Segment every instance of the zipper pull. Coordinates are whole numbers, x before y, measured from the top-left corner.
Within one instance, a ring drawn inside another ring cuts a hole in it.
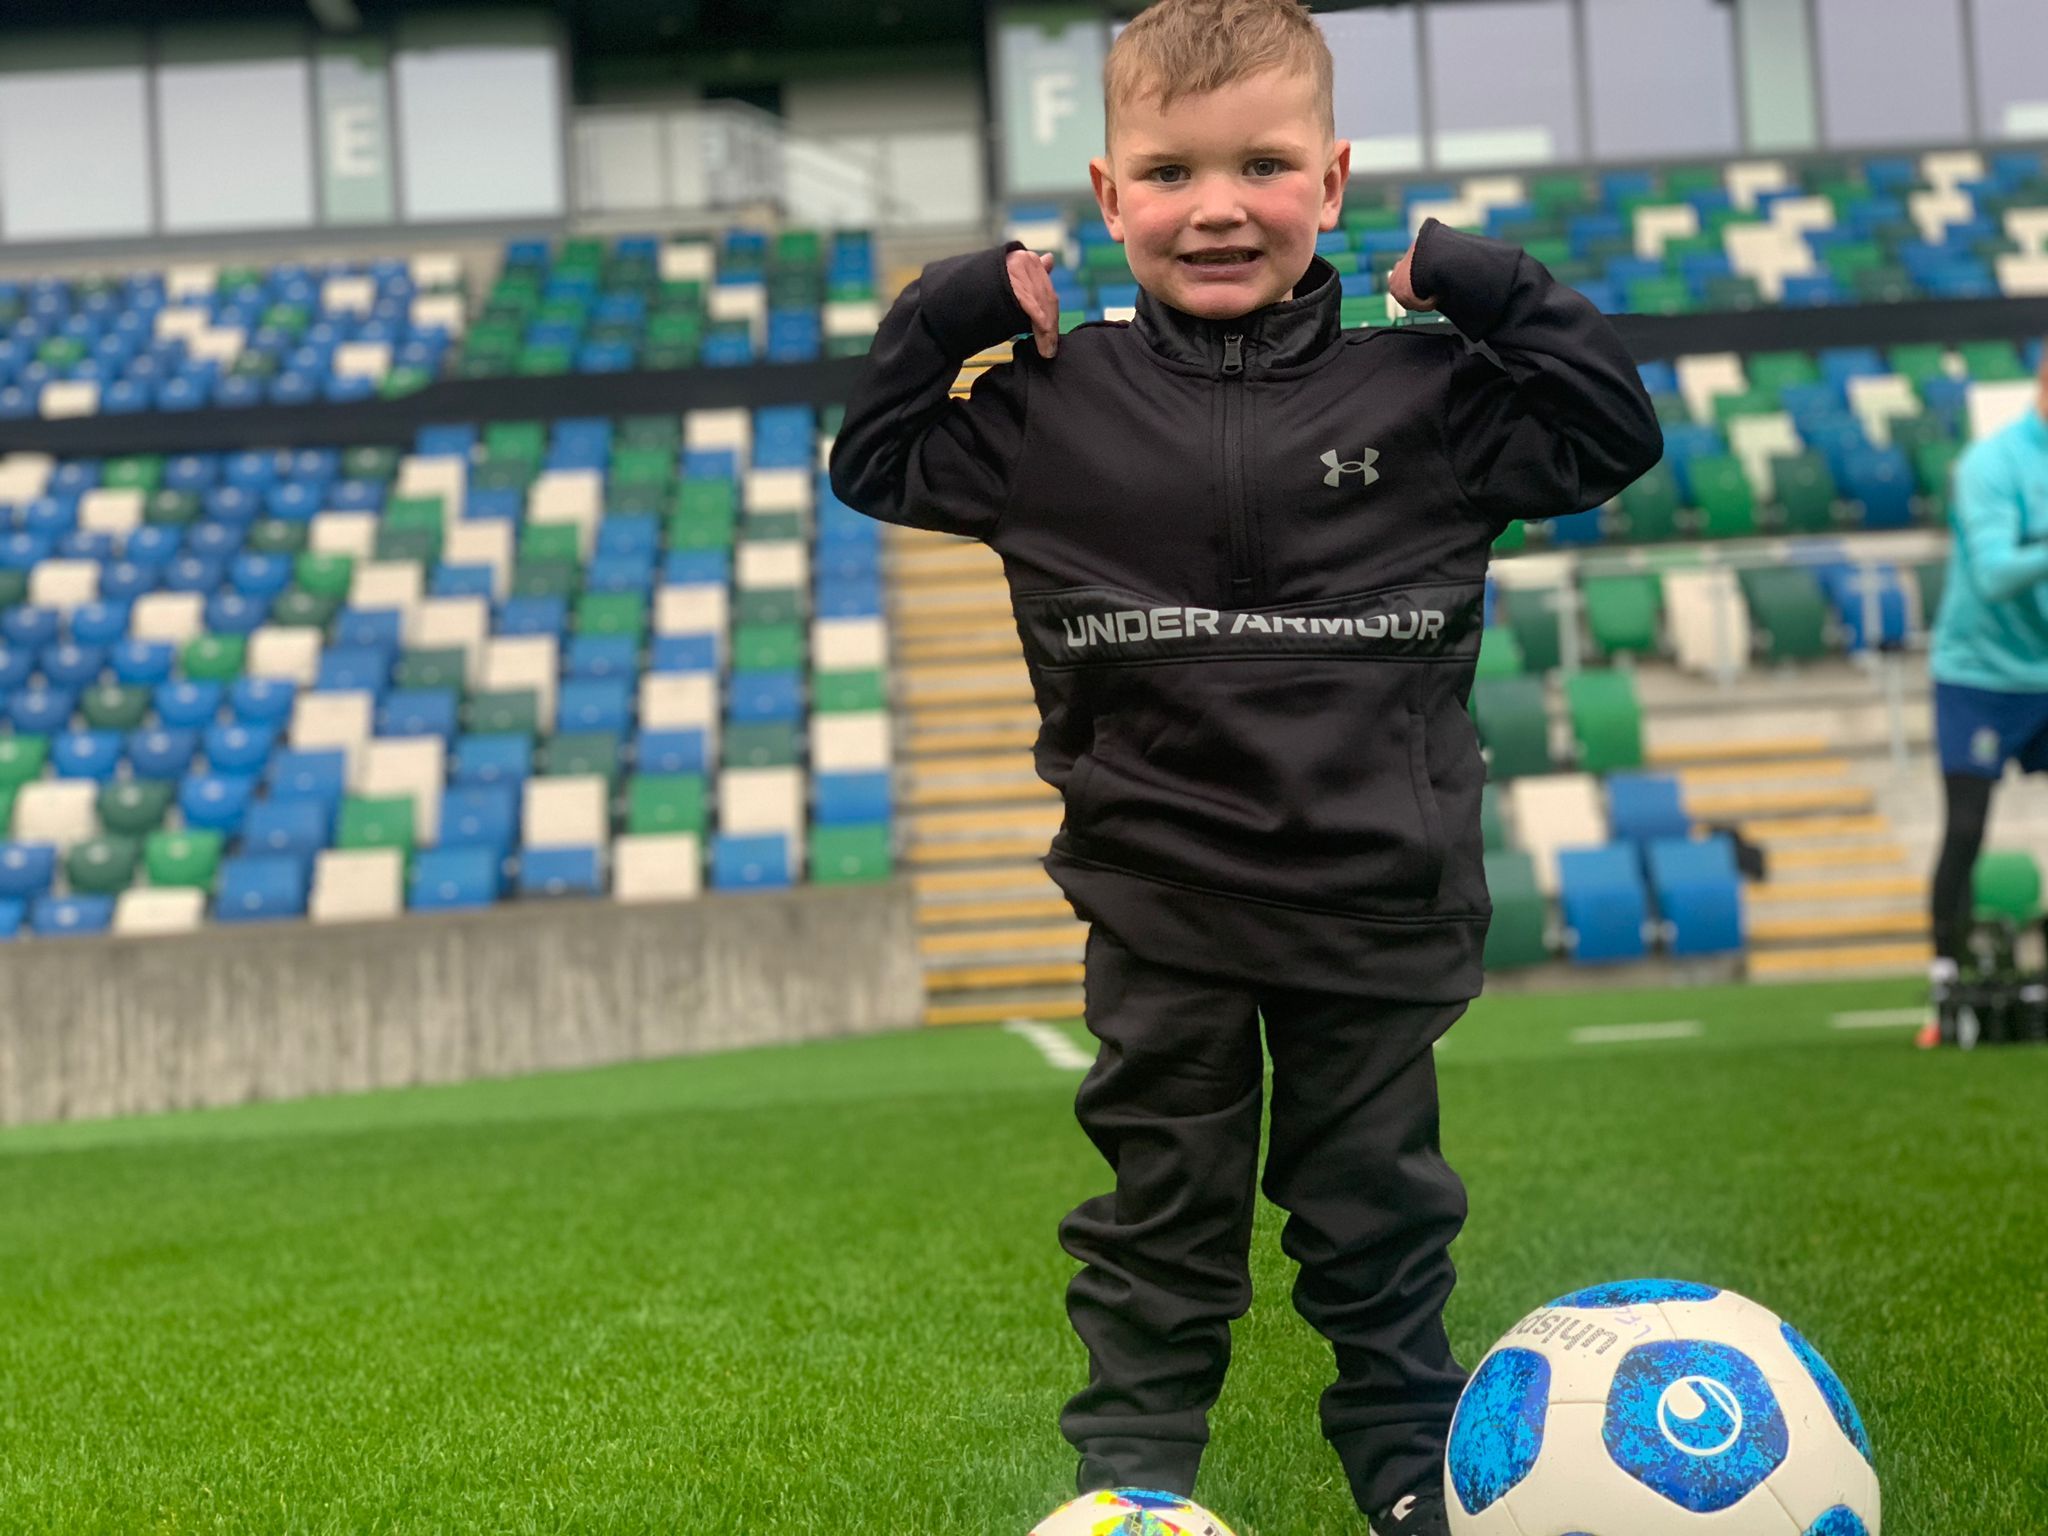
[[[1234,376],[1243,372],[1242,348],[1243,336],[1239,334],[1229,334],[1224,337],[1224,356],[1222,371],[1225,376]]]

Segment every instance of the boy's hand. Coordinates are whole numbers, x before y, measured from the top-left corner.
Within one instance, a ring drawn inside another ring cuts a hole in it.
[[[1414,249],[1412,243],[1390,274],[1389,289],[1396,302],[1409,311],[1434,311],[1437,307],[1433,300],[1416,293],[1413,283],[1412,264]]]
[[[1055,355],[1059,340],[1059,300],[1050,282],[1049,274],[1056,261],[1055,254],[1019,250],[1008,254],[1007,269],[1013,293],[1030,319],[1034,338],[1040,356],[1049,359]]]

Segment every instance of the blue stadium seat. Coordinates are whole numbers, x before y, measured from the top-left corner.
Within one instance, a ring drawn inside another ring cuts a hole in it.
[[[336,615],[331,634],[331,645],[337,649],[375,649],[394,655],[404,644],[404,615],[396,609],[369,609],[347,608]]]
[[[433,569],[428,581],[428,595],[438,598],[459,597],[479,597],[490,599],[496,596],[496,573],[491,566],[483,564],[440,564]]]
[[[46,937],[63,937],[107,932],[111,928],[115,899],[112,895],[74,895],[62,897],[45,896],[36,900],[31,907],[30,928],[35,935]]]
[[[559,596],[514,596],[506,599],[500,606],[495,627],[496,633],[506,636],[531,635],[561,635],[568,624],[568,606],[566,598]]]
[[[561,684],[557,709],[557,729],[564,733],[606,732],[623,734],[629,730],[634,706],[634,684],[626,678],[574,679]]]
[[[341,647],[327,650],[321,657],[314,689],[318,692],[363,692],[381,696],[388,684],[392,662],[391,652],[380,647]]]
[[[315,799],[271,799],[250,806],[241,831],[244,851],[253,855],[288,856],[310,862],[328,845],[332,830],[332,804]]]
[[[120,642],[127,633],[131,620],[130,604],[121,603],[96,602],[81,606],[73,612],[71,620],[72,637],[77,643],[111,647]]]
[[[1902,449],[1859,446],[1846,453],[1840,481],[1844,495],[1861,502],[1865,509],[1864,526],[1871,528],[1902,528],[1912,525],[1915,479],[1910,462]]]
[[[570,640],[564,654],[564,676],[573,681],[623,679],[636,681],[639,668],[639,642],[632,635],[577,635]]]
[[[843,825],[887,822],[891,819],[892,797],[891,775],[885,771],[862,773],[820,773],[813,780],[814,805],[813,818],[818,825]]]
[[[708,772],[709,755],[706,734],[703,730],[673,728],[641,731],[634,748],[636,772],[643,775],[702,775]]]
[[[441,808],[440,845],[444,847],[479,847],[489,849],[501,856],[510,852],[518,837],[520,789],[516,782],[458,785],[445,791]]]
[[[26,917],[26,904],[19,900],[5,899],[0,901],[0,941],[12,939],[18,935]]]
[[[107,654],[103,648],[82,646],[71,642],[60,642],[43,650],[40,657],[40,669],[47,683],[55,687],[67,689],[83,689],[97,681],[106,664]]]
[[[672,550],[665,556],[661,578],[662,584],[672,586],[705,585],[729,585],[731,580],[731,553],[724,549]]]
[[[420,911],[464,910],[490,906],[497,901],[502,881],[502,859],[496,851],[482,846],[444,846],[418,853],[413,861],[408,902],[409,909]]]
[[[1682,838],[1690,835],[1692,822],[1684,809],[1678,779],[1662,775],[1615,774],[1608,779],[1611,836],[1618,842],[1641,844],[1659,838]]]
[[[222,923],[273,921],[304,916],[307,904],[309,876],[308,865],[293,856],[245,855],[223,860],[219,871],[214,915]]]
[[[338,806],[347,789],[347,757],[344,749],[336,748],[290,749],[277,752],[271,759],[266,779],[271,799],[310,799],[332,807]]]
[[[59,777],[107,783],[114,778],[125,753],[126,738],[118,731],[80,731],[61,734],[53,740],[50,751],[51,761]]]
[[[219,716],[225,692],[222,683],[209,680],[176,679],[159,684],[153,694],[155,710],[164,727],[176,729],[201,729]]]
[[[450,782],[454,785],[491,784],[522,784],[532,773],[533,744],[529,738],[519,735],[467,735],[457,738],[452,759]]]
[[[271,677],[244,677],[237,680],[230,689],[230,710],[236,720],[249,726],[280,725],[291,717],[297,693],[296,684],[287,679]]]
[[[1659,839],[1647,845],[1650,879],[1659,915],[1665,927],[1669,952],[1675,955],[1715,954],[1741,951],[1743,944],[1740,878],[1730,840],[1724,835],[1701,840]]]
[[[173,728],[155,727],[132,732],[127,739],[127,755],[133,775],[140,780],[161,782],[180,778],[187,772],[198,752],[200,732],[190,727]]]
[[[593,896],[599,894],[602,888],[599,850],[595,848],[563,847],[541,849],[527,848],[520,855],[518,888],[521,896]]]
[[[209,773],[190,774],[179,783],[178,806],[188,828],[219,831],[229,838],[238,833],[253,797],[257,781],[253,774]]]
[[[1868,649],[1874,643],[1881,648],[1893,648],[1903,644],[1907,631],[1908,599],[1905,580],[1896,566],[1854,567],[1842,562],[1817,565],[1814,572],[1836,616],[1847,630],[1851,650]],[[1877,628],[1873,637],[1870,627],[1874,616]]]
[[[708,633],[655,636],[650,652],[649,671],[656,673],[718,672],[719,668],[719,642],[717,636]]]
[[[1648,918],[1647,894],[1635,849],[1624,844],[1597,848],[1565,849],[1558,854],[1560,905],[1571,955],[1575,963],[1601,963],[1642,958],[1646,952],[1645,929]]]
[[[792,882],[788,844],[782,835],[720,835],[713,837],[711,863],[713,887],[720,890],[775,889],[789,887]]]
[[[796,722],[803,716],[802,676],[796,671],[734,672],[729,681],[728,703],[729,719],[737,723]]]
[[[376,711],[376,732],[381,737],[407,737],[436,736],[445,741],[452,739],[459,730],[459,697],[453,690],[414,689],[392,691],[382,698]]]
[[[57,850],[48,844],[0,843],[0,897],[25,900],[39,896],[50,890],[55,878],[57,863]]]
[[[76,709],[77,695],[70,690],[51,689],[40,684],[32,684],[13,692],[6,715],[18,732],[35,735],[53,735],[67,727]]]

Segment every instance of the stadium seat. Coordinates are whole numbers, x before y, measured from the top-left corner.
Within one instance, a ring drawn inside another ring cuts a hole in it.
[[[1611,835],[1614,841],[1641,845],[1657,839],[1684,838],[1691,834],[1691,821],[1683,807],[1679,781],[1667,775],[1616,774],[1607,781]]]
[[[1549,772],[1553,766],[1544,683],[1540,677],[1524,676],[1475,680],[1471,697],[1472,710],[1482,743],[1487,751],[1490,777],[1504,779]]]
[[[1654,572],[1586,578],[1583,591],[1589,629],[1595,646],[1606,655],[1649,654],[1658,650],[1662,602],[1661,582]]]
[[[1485,942],[1484,963],[1488,970],[1501,970],[1537,964],[1549,959],[1547,902],[1538,886],[1534,859],[1520,850],[1498,849],[1485,853],[1485,875],[1494,913]]]
[[[1578,754],[1578,766],[1585,772],[1600,773],[1640,766],[1643,757],[1641,712],[1631,675],[1623,670],[1581,672],[1565,678],[1565,694]]]
[[[701,893],[703,856],[701,840],[695,832],[678,831],[658,833],[633,833],[614,840],[613,898],[628,903],[693,899]]]
[[[1559,896],[1568,952],[1574,962],[1582,964],[1604,963],[1642,958],[1646,953],[1645,931],[1648,925],[1648,899],[1636,853],[1632,847],[1617,845],[1597,848],[1568,848],[1558,854]]]
[[[1646,846],[1650,881],[1669,952],[1675,956],[1741,952],[1744,942],[1740,880],[1730,839],[1723,835],[1700,839],[1655,839]]]
[[[296,858],[273,856],[242,856],[221,862],[215,908],[217,921],[228,923],[275,921],[305,916],[308,892],[308,867]]]
[[[498,900],[502,881],[502,854],[486,846],[446,846],[418,853],[412,864],[407,904],[410,909],[422,911],[464,910],[490,906]]]

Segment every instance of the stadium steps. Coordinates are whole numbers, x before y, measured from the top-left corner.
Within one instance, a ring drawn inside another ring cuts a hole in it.
[[[1082,1010],[1080,960],[1086,932],[1044,871],[1040,860],[1063,814],[1057,792],[1036,776],[1032,755],[1038,719],[998,557],[980,544],[919,531],[893,531],[887,561],[903,820],[907,831],[906,858],[917,899],[918,949],[924,966],[927,1025],[1072,1018]]]

